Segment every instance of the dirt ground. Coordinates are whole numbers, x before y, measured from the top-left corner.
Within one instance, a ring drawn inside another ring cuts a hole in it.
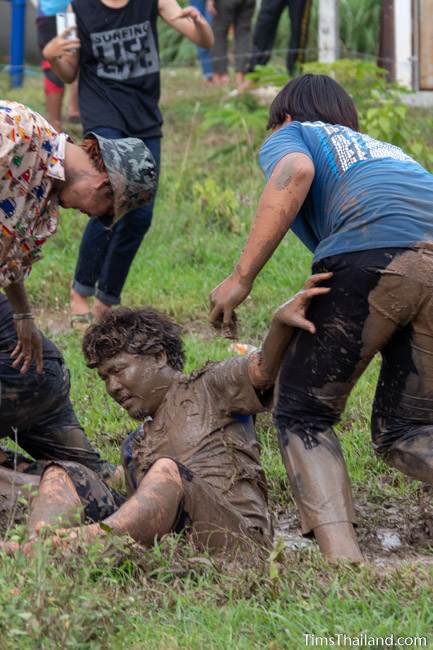
[[[416,503],[413,498],[389,498],[386,503],[378,504],[369,502],[359,503],[355,506],[358,518],[357,535],[361,549],[367,560],[376,564],[386,564],[395,565],[407,561],[420,561],[424,564],[433,564],[433,506],[432,502],[433,488],[425,486],[420,497]],[[300,550],[311,547],[312,541],[301,536],[299,526],[299,519],[295,509],[287,513],[278,513],[277,518],[276,534],[282,536],[289,550]]]

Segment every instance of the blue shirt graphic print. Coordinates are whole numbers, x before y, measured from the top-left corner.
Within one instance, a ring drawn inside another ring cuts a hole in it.
[[[410,248],[425,242],[433,242],[433,176],[399,148],[343,126],[327,124],[320,122],[291,122],[273,133],[264,143],[260,151],[260,164],[268,180],[277,164],[288,153],[303,153],[312,160],[315,170],[313,183],[305,201],[292,226],[292,230],[314,254],[314,261],[336,254],[379,248],[398,247]]]

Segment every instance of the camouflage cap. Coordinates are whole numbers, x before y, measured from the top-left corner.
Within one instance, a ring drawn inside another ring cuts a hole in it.
[[[86,135],[96,137],[99,144],[101,153],[114,194],[114,214],[113,223],[117,221],[128,212],[143,205],[151,200],[155,192],[157,183],[157,171],[155,161],[149,149],[140,139],[131,137],[118,139],[108,139],[92,132]]]

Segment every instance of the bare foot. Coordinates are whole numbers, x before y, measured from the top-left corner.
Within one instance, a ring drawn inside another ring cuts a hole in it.
[[[238,79],[236,82],[236,87],[239,93],[242,93],[248,91],[252,86],[252,81],[248,79],[242,78],[244,79],[238,82]]]
[[[89,309],[88,298],[81,296],[76,290],[72,288],[70,294],[70,308],[71,316],[78,315],[84,315],[89,313]]]
[[[98,323],[112,310],[112,306],[104,303],[97,298],[96,297],[94,304],[92,312],[93,313],[94,321]]]
[[[68,548],[71,543],[78,541],[86,544],[91,542],[98,537],[104,537],[106,533],[97,522],[92,524],[66,529],[58,529],[55,534],[51,537],[54,546],[64,548],[64,549]]]
[[[352,523],[350,522],[340,522],[321,525],[314,529],[314,534],[321,552],[329,562],[334,563],[343,562],[362,563],[364,559],[358,544]]]
[[[10,556],[20,552],[26,556],[32,555],[31,554],[36,543],[41,542],[51,541],[53,547],[68,550],[71,544],[78,541],[87,544],[99,537],[103,538],[107,534],[100,526],[98,522],[90,525],[65,529],[60,529],[44,537],[47,532],[47,528],[42,528],[39,532],[42,536],[35,536],[27,542],[22,544],[12,541],[6,541],[0,542],[0,551]]]
[[[228,84],[229,82],[229,78],[228,74],[214,74],[214,81],[215,85],[220,86],[224,86]]]

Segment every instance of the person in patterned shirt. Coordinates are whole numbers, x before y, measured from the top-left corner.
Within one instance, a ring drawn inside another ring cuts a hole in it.
[[[39,374],[43,371],[42,340],[34,322],[24,283],[33,263],[41,258],[41,248],[45,241],[56,232],[59,218],[59,205],[65,208],[75,208],[91,216],[108,216],[112,224],[130,210],[150,200],[155,190],[156,178],[155,165],[152,155],[143,142],[135,138],[126,138],[114,141],[89,133],[80,145],[74,144],[65,133],[58,133],[42,116],[23,105],[14,102],[0,101],[0,288],[4,289],[13,309],[18,338],[18,343],[11,355],[14,360],[14,367],[19,367],[25,374],[33,361]]]

